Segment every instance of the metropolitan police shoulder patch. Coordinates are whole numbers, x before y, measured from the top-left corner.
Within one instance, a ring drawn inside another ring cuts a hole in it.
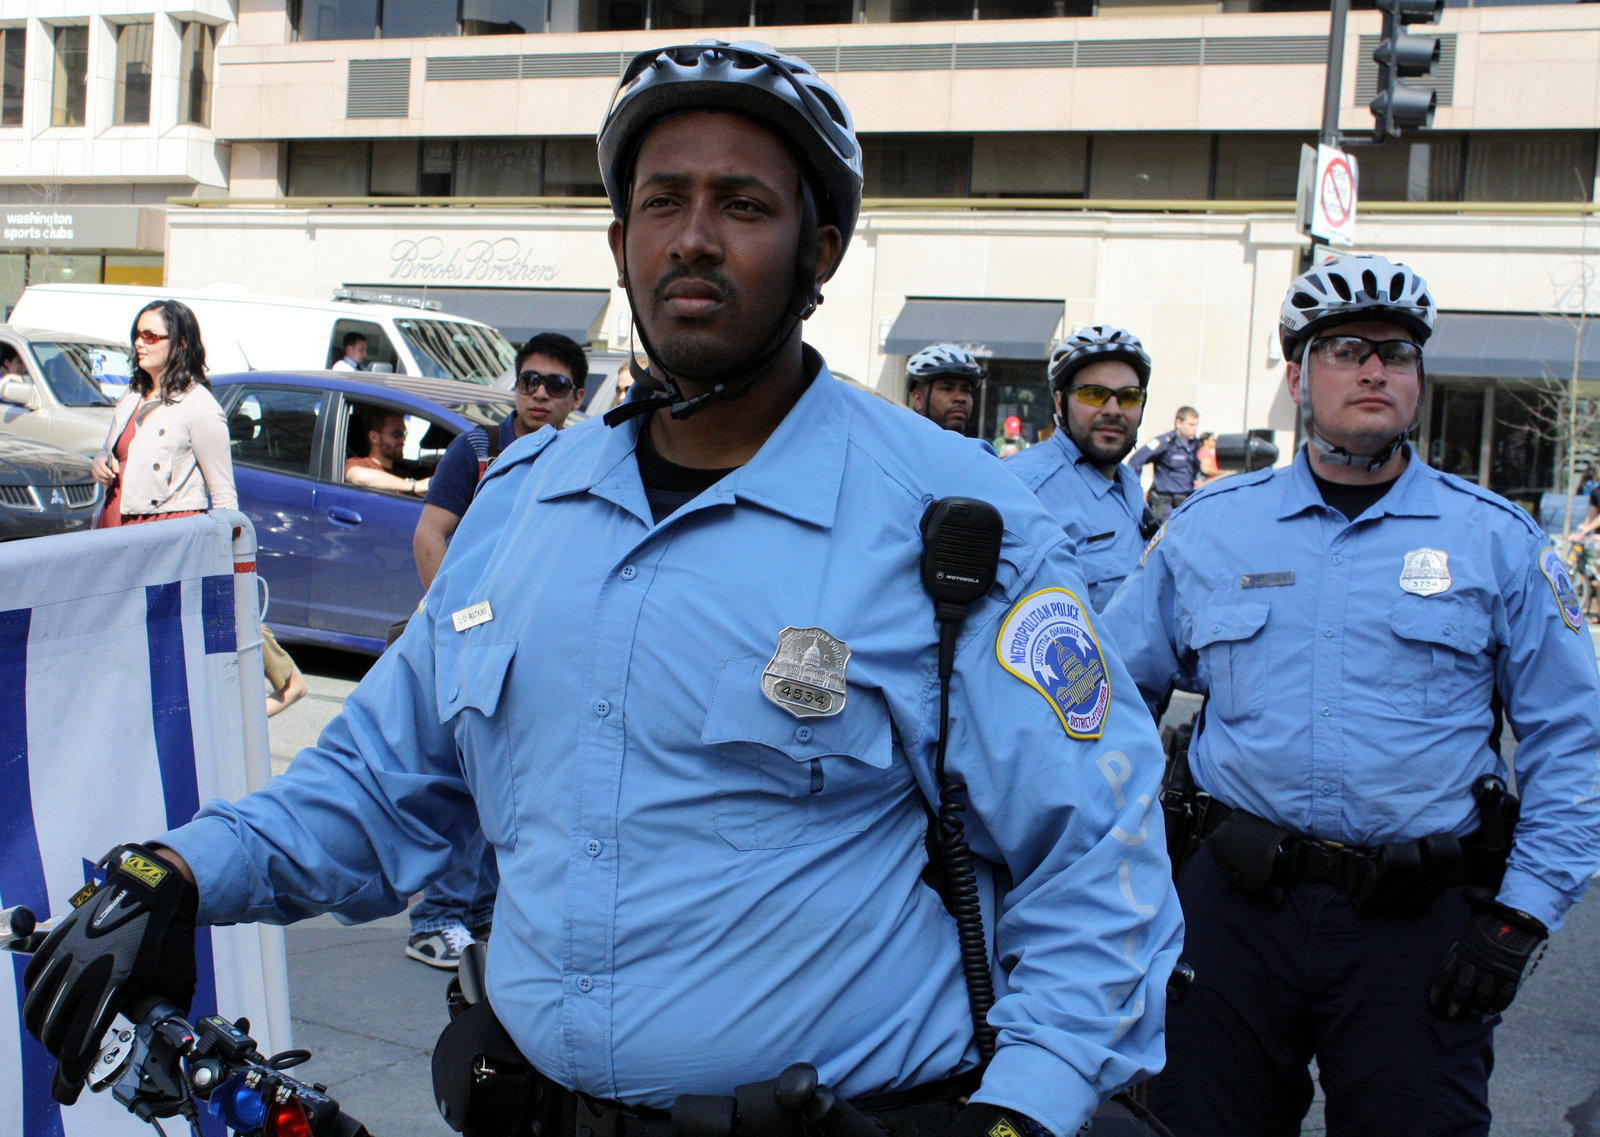
[[[1539,567],[1553,590],[1564,623],[1575,632],[1582,631],[1584,624],[1582,607],[1556,548],[1547,546],[1540,551],[1538,558]]]
[[[1098,739],[1109,706],[1111,694],[1103,657],[1085,607],[1075,594],[1062,588],[1047,588],[1025,597],[1014,606],[1002,622],[996,644],[997,657],[1002,667],[1047,697],[1068,735],[1078,739]]]

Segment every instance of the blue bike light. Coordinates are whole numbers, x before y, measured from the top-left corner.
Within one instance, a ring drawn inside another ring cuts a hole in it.
[[[230,1129],[243,1133],[250,1133],[261,1129],[267,1117],[267,1107],[260,1094],[245,1084],[244,1074],[238,1074],[211,1093],[208,1104],[208,1111]]]

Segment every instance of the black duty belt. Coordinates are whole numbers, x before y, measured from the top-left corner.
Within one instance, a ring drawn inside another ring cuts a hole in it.
[[[1420,912],[1446,889],[1468,884],[1498,885],[1498,879],[1488,879],[1492,871],[1472,846],[1478,833],[1461,840],[1449,833],[1431,834],[1414,840],[1373,847],[1351,846],[1294,833],[1255,815],[1211,799],[1203,822],[1202,835],[1215,860],[1228,872],[1233,886],[1277,904],[1289,886],[1296,883],[1335,885],[1350,894],[1360,912],[1371,915],[1402,915]]]
[[[747,1115],[760,1110],[732,1096],[680,1096],[672,1111],[626,1105],[571,1091],[534,1070],[532,1083],[538,1100],[533,1112],[539,1121],[539,1137],[706,1137],[731,1130],[736,1114],[740,1120],[738,1131],[746,1137],[764,1137],[775,1128]],[[953,1103],[978,1087],[976,1074],[963,1075],[903,1091],[852,1101],[853,1106],[868,1116],[885,1116],[942,1102]]]

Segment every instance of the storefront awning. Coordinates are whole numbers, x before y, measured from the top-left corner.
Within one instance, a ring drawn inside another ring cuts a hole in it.
[[[979,357],[1024,360],[1047,360],[1051,343],[1064,312],[1064,301],[981,300],[973,299],[908,299],[889,331],[884,348],[887,354],[910,355],[933,343],[955,342]]]
[[[1544,379],[1565,380],[1571,378],[1579,328],[1576,316],[1442,313],[1425,350],[1425,369],[1429,375],[1439,377],[1478,377],[1494,379]],[[1590,317],[1583,322],[1579,355],[1579,378],[1600,381],[1600,318]]]
[[[601,314],[610,298],[606,290],[492,289],[449,288],[411,289],[384,287],[391,294],[438,302],[443,313],[471,318],[495,327],[511,342],[519,346],[532,336],[542,332],[558,332],[582,344],[587,344],[594,337]]]

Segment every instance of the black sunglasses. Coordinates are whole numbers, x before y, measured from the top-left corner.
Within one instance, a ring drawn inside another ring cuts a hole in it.
[[[517,375],[516,388],[526,394],[532,394],[542,385],[550,397],[559,398],[570,392],[575,385],[569,376],[558,373],[543,373],[533,370],[524,370]]]

